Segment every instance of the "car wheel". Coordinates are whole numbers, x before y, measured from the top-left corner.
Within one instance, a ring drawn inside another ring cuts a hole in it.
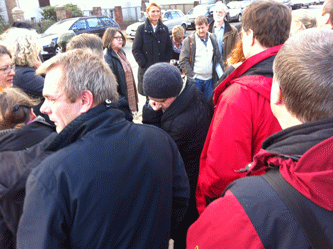
[[[55,50],[55,54],[58,54],[62,53],[62,48],[61,47],[57,45]]]
[[[239,14],[238,17],[238,22],[241,22],[241,14]]]
[[[186,24],[183,23],[181,26],[182,26],[185,32],[186,32]]]

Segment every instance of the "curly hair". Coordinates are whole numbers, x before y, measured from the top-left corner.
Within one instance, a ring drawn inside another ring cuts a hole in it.
[[[11,54],[13,59],[13,63],[19,66],[33,67],[37,64],[38,58],[37,60],[39,54],[42,50],[38,43],[39,36],[35,30],[31,30],[12,27],[5,32],[0,36],[1,44],[7,47]]]

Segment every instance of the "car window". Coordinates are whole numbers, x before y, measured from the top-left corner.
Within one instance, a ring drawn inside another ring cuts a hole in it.
[[[164,18],[170,20],[168,19],[172,19],[172,16],[170,12],[166,12],[164,15]]]
[[[85,20],[78,20],[78,21],[74,23],[70,29],[71,30],[77,29],[78,30],[85,30],[87,26],[86,27],[86,23]]]
[[[115,23],[112,19],[104,17],[105,18],[101,18],[105,25],[109,27],[111,26],[115,26]]]
[[[172,14],[172,18],[175,19],[180,18],[180,15],[177,13],[179,12],[173,11],[170,13]]]
[[[101,22],[98,18],[89,18],[88,20],[87,18],[88,25],[90,28],[94,28],[103,27],[102,23]]]

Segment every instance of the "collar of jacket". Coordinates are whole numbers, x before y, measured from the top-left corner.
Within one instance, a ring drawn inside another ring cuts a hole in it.
[[[194,91],[196,90],[195,81],[187,77],[186,80],[186,84],[184,88],[181,92],[166,111],[163,114],[162,119],[164,120],[174,116],[177,116],[185,110],[189,108],[188,107],[191,103],[192,100],[195,96]]]
[[[111,48],[107,48],[107,53],[111,56],[117,58],[119,61],[119,59],[115,51]],[[126,53],[125,52],[121,47],[120,51],[126,56]]]
[[[224,21],[225,26],[224,30],[224,34],[232,31],[232,29],[230,25],[227,21]],[[209,23],[209,32],[214,33],[214,25],[215,21],[213,19],[213,21]]]
[[[219,97],[226,88],[232,84],[232,80],[241,76],[249,69],[258,63],[266,59],[267,58],[277,54],[280,49],[283,45],[283,44],[268,49],[251,57],[246,60],[228,76],[214,91],[214,104],[216,105]]]
[[[144,32],[151,34],[155,34],[154,33],[151,22],[150,22],[148,18],[147,17],[145,21]],[[163,24],[162,24],[159,20],[156,28],[156,32],[155,33],[159,31],[160,32],[165,32],[166,30]]]
[[[18,129],[8,129],[0,131],[0,151],[13,150],[13,146],[19,149],[23,149],[19,146],[17,146],[18,141],[23,141],[25,146],[23,147],[29,147],[36,143],[37,143],[45,138],[40,131],[40,127],[45,127],[45,130],[49,130],[50,134],[53,130],[54,133],[54,128],[50,124],[46,122],[44,118],[39,116],[31,122]]]
[[[269,168],[278,166],[281,174],[285,180],[306,197],[325,209],[333,211],[333,200],[330,198],[333,191],[332,179],[333,165],[333,158],[331,155],[333,139],[333,118],[328,118],[303,124],[286,129],[271,136],[263,142],[263,148],[257,153],[251,166],[248,175],[256,175],[261,174]],[[295,150],[298,151],[301,143],[303,144],[303,152],[297,152],[301,155],[294,154]],[[280,147],[287,146],[280,153],[276,145],[280,143]],[[294,149],[291,147],[294,142]],[[303,141],[299,142],[300,138]]]
[[[87,112],[82,114],[67,125],[58,135],[48,147],[46,150],[49,151],[56,151],[69,145],[73,143],[91,131],[98,128],[106,124],[110,125],[116,122],[116,120],[121,121],[126,121],[123,112],[116,110],[116,105],[113,103],[108,107],[104,104],[99,105],[91,109]],[[118,119],[121,115],[124,119]]]

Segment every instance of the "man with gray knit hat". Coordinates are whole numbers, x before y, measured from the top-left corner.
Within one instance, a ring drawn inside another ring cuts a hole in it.
[[[188,228],[198,217],[195,200],[195,193],[198,177],[200,156],[211,120],[208,104],[203,94],[196,86],[194,80],[186,77],[182,77],[178,68],[168,63],[157,63],[148,68],[143,77],[143,88],[144,92],[149,98],[149,102],[143,108],[143,123],[150,124],[160,127],[170,135],[176,143],[183,159],[190,183],[191,194],[189,207],[182,221],[170,236],[175,240],[174,248],[186,248],[186,232]]]

